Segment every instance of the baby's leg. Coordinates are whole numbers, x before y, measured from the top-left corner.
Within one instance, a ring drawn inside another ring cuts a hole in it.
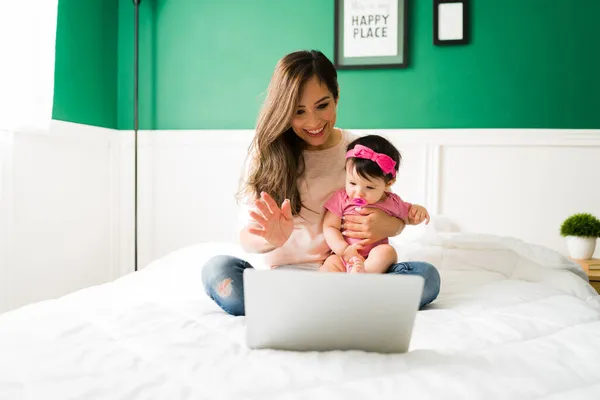
[[[341,258],[337,255],[333,254],[327,258],[324,263],[320,268],[321,273],[322,272],[346,272],[346,269],[342,262]]]
[[[392,264],[397,263],[397,254],[394,248],[388,244],[382,244],[378,245],[371,250],[365,262],[365,269],[367,273],[385,273],[389,268]]]

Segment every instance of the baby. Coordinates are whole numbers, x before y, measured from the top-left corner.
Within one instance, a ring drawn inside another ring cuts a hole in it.
[[[334,254],[327,258],[320,270],[325,272],[385,273],[391,265],[397,262],[397,255],[395,250],[389,243],[387,238],[365,246],[357,244],[362,240],[344,237],[340,231],[342,216],[360,214],[356,209],[362,207],[375,207],[381,209],[390,215],[403,219],[407,224],[417,225],[426,220],[429,224],[429,214],[424,207],[406,202],[389,190],[393,185],[401,158],[399,151],[385,138],[375,135],[369,135],[357,139],[348,145],[346,157],[346,177],[345,188],[338,190],[329,198],[324,207],[326,208],[323,230],[326,241]]]

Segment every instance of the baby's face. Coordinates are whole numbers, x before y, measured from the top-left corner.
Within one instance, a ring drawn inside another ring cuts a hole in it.
[[[366,204],[371,204],[376,203],[384,198],[387,186],[383,178],[374,178],[366,179],[357,174],[354,167],[350,165],[347,165],[346,172],[346,182],[345,186],[347,195],[352,199],[358,198],[366,200]]]

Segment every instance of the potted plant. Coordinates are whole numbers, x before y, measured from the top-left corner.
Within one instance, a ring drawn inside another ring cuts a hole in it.
[[[560,230],[561,235],[566,238],[568,251],[571,258],[581,260],[586,259],[590,259],[594,253],[597,239],[600,235],[600,221],[594,216],[588,213],[579,213],[568,217],[562,224]]]

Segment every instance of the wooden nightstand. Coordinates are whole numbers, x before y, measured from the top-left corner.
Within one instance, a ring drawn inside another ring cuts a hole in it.
[[[590,283],[594,288],[600,295],[600,270],[590,270],[588,271],[588,275],[590,282]]]
[[[580,260],[575,260],[571,260],[581,265],[586,272],[588,276],[590,283],[595,290],[600,294],[600,269],[590,269],[590,264],[595,266],[600,265],[600,259]]]

